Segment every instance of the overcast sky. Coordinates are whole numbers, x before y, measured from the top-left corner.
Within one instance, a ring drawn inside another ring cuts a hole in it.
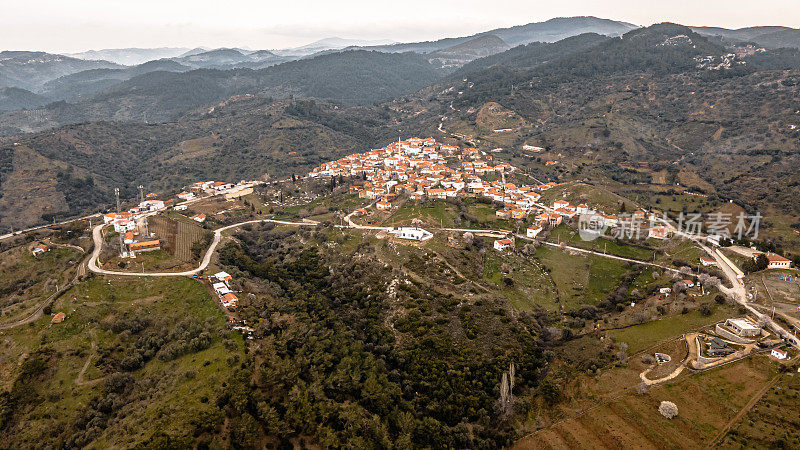
[[[779,25],[800,27],[800,0],[673,0],[658,2],[643,0],[550,0],[545,2],[537,0],[326,0],[320,1],[294,0],[0,0],[0,50],[41,50],[53,52],[75,52],[90,49],[133,47],[249,47],[255,49],[274,49],[301,45],[330,36],[361,39],[388,39],[407,42],[471,34],[489,29],[541,21],[556,17],[590,15],[645,25],[663,21],[734,28],[758,25]]]

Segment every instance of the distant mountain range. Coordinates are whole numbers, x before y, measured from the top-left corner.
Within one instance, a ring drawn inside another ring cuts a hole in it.
[[[531,124],[509,147],[519,147],[524,142],[589,153],[600,161],[597,170],[607,171],[614,177],[632,177],[620,164],[647,161],[669,169],[678,158],[698,170],[697,175],[727,195],[756,204],[770,191],[769,201],[794,206],[792,190],[769,191],[767,185],[726,171],[759,163],[761,179],[768,180],[797,166],[796,132],[785,124],[795,124],[800,62],[794,49],[769,50],[727,60],[732,51],[713,38],[680,25],[666,23],[633,30],[617,38],[588,32],[552,43],[535,42],[472,60],[451,73],[434,66],[428,60],[483,52],[508,46],[499,36],[484,35],[426,54],[347,50],[300,59],[261,69],[187,69],[182,65],[140,74],[70,102],[55,102],[44,107],[0,113],[0,134],[13,135],[0,148],[14,157],[1,187],[8,192],[0,200],[0,224],[19,226],[49,220],[54,212],[29,203],[31,186],[45,186],[67,167],[105,187],[105,194],[90,198],[53,188],[52,196],[69,207],[55,212],[63,216],[80,214],[107,202],[111,185],[170,179],[170,187],[185,184],[187,176],[204,177],[211,173],[233,174],[245,166],[250,177],[265,172],[286,175],[318,162],[319,154],[350,146],[369,149],[373,139],[390,139],[399,133],[440,136],[437,125],[492,142],[492,128],[482,124],[481,112],[491,103],[513,111]],[[17,105],[35,104],[42,99],[8,88],[0,94]],[[183,158],[181,142],[205,138],[202,156]],[[26,160],[44,157],[51,170],[30,174]],[[62,79],[91,83],[93,78],[78,74]],[[130,76],[129,69],[108,72],[119,78]],[[762,156],[781,148],[781,156],[762,160]],[[287,158],[287,152],[300,150],[301,159]],[[785,63],[795,70],[773,71]],[[317,145],[314,151],[303,152],[307,145]],[[324,135],[316,134],[319,125],[325,127]],[[65,179],[65,186],[81,184]],[[307,98],[330,99],[335,101],[312,101]]]
[[[161,48],[133,48],[113,49],[91,50],[65,55],[75,58],[89,60],[103,60],[126,66],[137,65],[153,60],[178,57],[191,50],[187,48],[171,47],[163,47]]]
[[[370,104],[411,93],[438,80],[442,74],[422,56],[412,53],[399,54],[360,50],[352,50],[292,61],[258,70],[244,68],[225,70],[209,69],[161,71],[154,71],[131,77],[130,70],[99,73],[97,78],[81,73],[62,78],[51,84],[54,92],[67,92],[64,86],[71,86],[75,89],[105,82],[110,79],[123,80],[102,88],[93,94],[75,98],[72,103],[56,102],[32,111],[12,111],[0,116],[0,132],[35,131],[64,124],[104,120],[154,122],[172,120],[191,110],[223,101],[235,95],[256,94],[263,97],[284,98],[294,96],[330,99],[349,105]]]
[[[796,48],[800,48],[800,29],[778,26],[760,26],[737,29],[729,29],[714,27],[691,27],[694,31],[700,34],[708,36],[715,36],[723,39],[724,43],[754,43],[769,48],[782,48],[787,47]]]
[[[432,41],[413,43],[403,43],[386,46],[371,47],[371,49],[382,51],[402,52],[409,51],[420,53],[431,53],[461,44],[481,36],[492,35],[501,39],[511,47],[534,42],[555,42],[565,38],[585,33],[595,33],[610,36],[618,36],[639,27],[629,23],[585,16],[583,17],[555,18],[544,22],[534,23],[506,28],[500,28],[464,37],[448,38]]]
[[[0,120],[10,130],[30,130],[83,120],[164,120],[193,108],[237,94],[256,93],[278,97],[294,95],[328,98],[352,104],[369,103],[409,93],[409,89],[456,71],[461,75],[500,65],[506,68],[533,67],[637,29],[634,24],[595,17],[570,17],[487,31],[468,36],[413,43],[326,38],[300,47],[278,50],[253,50],[238,48],[202,48],[108,49],[78,53],[71,56],[49,54],[44,52],[8,51],[0,53],[0,111],[39,109],[30,123],[20,118]],[[784,27],[754,27],[735,30],[695,26],[694,31],[720,46],[731,47],[750,43],[775,50],[767,55],[755,55],[752,60],[764,68],[781,69],[795,67],[800,60],[800,30]],[[349,74],[359,73],[357,68],[344,68],[338,63],[353,60],[353,55],[328,56],[354,50],[367,50],[359,60],[369,67],[358,74],[364,87],[361,92],[336,73],[304,75],[296,73],[296,68],[306,65],[291,63],[325,57],[307,65],[315,70],[330,66]],[[382,59],[374,53],[415,53],[423,57],[391,60],[392,74],[383,80],[369,77],[385,76],[373,66]],[[190,91],[178,94],[166,92],[179,86]],[[395,65],[397,61],[412,61],[409,66]],[[267,68],[289,64],[273,71],[261,72]],[[67,102],[41,109],[50,102]],[[115,107],[111,99],[126,100]],[[170,106],[164,99],[176,100]],[[95,108],[89,113],[88,104]]]
[[[0,87],[16,87],[33,91],[39,90],[44,83],[62,76],[86,70],[95,69],[122,68],[123,66],[107,61],[92,61],[79,59],[66,56],[33,51],[1,51],[0,56]]]
[[[397,43],[391,40],[369,40],[347,39],[336,37],[332,37],[319,40],[303,46],[292,48],[278,50],[274,50],[274,53],[286,57],[301,57],[331,50],[339,50],[347,48],[389,45]]]

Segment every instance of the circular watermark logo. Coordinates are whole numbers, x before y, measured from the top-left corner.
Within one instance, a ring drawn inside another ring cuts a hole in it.
[[[596,214],[580,214],[578,222],[578,229],[580,238],[585,241],[593,241],[605,234],[605,233],[609,227],[605,223],[605,219],[602,215]]]

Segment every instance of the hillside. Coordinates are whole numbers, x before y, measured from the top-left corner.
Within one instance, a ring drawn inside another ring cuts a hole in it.
[[[156,71],[175,72],[182,72],[190,70],[189,67],[170,60],[158,60],[148,62],[128,68],[120,69],[95,69],[83,71],[60,77],[54,80],[49,81],[43,85],[41,90],[42,94],[55,101],[63,100],[71,102],[90,97],[96,93],[136,76]]]
[[[50,102],[49,98],[34,93],[23,89],[11,87],[0,88],[0,112],[22,109],[30,109],[40,107]]]
[[[608,39],[608,37],[593,33],[588,33],[564,39],[553,43],[536,42],[515,47],[504,52],[478,59],[464,65],[454,76],[456,78],[467,74],[481,71],[490,67],[497,66],[520,69],[531,68],[544,63],[562,58],[572,53],[582,51],[592,47]]]
[[[623,195],[641,195],[650,189],[665,189],[663,179],[673,179],[707,194],[733,200],[751,211],[769,211],[785,239],[795,239],[788,226],[797,222],[798,207],[792,199],[800,195],[798,174],[790,168],[800,163],[800,148],[796,145],[800,126],[795,100],[800,92],[800,73],[795,65],[788,71],[773,71],[775,61],[789,61],[791,57],[771,50],[716,69],[728,51],[683,27],[667,24],[638,30],[531,68],[515,62],[529,54],[535,57],[542,46],[535,45],[492,56],[499,61],[489,68],[462,75],[457,73],[449,79],[421,92],[420,98],[407,106],[411,111],[424,107],[418,121],[434,123],[441,115],[449,118],[441,124],[446,131],[477,140],[487,148],[510,148],[515,160],[546,177],[565,179],[589,175],[618,182]],[[498,103],[499,118],[520,117],[509,134],[492,133],[493,127],[483,127],[485,106]],[[551,153],[532,160],[518,149],[525,143],[553,149]],[[569,165],[549,170],[535,159],[569,159]],[[713,66],[703,62],[710,55],[717,59]],[[505,65],[502,58],[520,52]],[[439,109],[431,107],[433,97]]]
[[[498,37],[511,47],[534,42],[555,42],[569,37],[587,33],[595,33],[610,36],[618,36],[639,27],[628,23],[593,17],[588,17],[577,17],[555,18],[542,22],[532,23],[506,28],[499,28],[463,37],[448,38],[432,41],[413,43],[405,43],[381,46],[374,46],[368,48],[381,51],[398,52],[409,51],[426,54],[457,45],[481,36],[492,35]]]
[[[266,97],[283,98],[294,96],[328,99],[351,105],[369,104],[411,93],[437,80],[441,74],[422,57],[413,53],[395,54],[361,51],[346,51],[286,63],[260,70],[241,69],[223,70],[202,69],[182,73],[158,71],[147,73],[113,85],[86,99],[73,104],[58,103],[36,111],[15,111],[0,116],[0,133],[8,134],[21,131],[35,131],[63,124],[103,120],[160,122],[175,119],[187,111],[221,101],[238,94],[254,94]]]
[[[462,66],[467,63],[476,59],[488,56],[505,51],[510,47],[499,37],[492,35],[484,35],[450,47],[427,54],[428,61],[437,66],[443,68],[453,68]]]
[[[90,61],[42,52],[22,51],[1,51],[0,56],[0,87],[17,87],[36,92],[45,82],[70,74],[91,69],[98,69],[119,68],[119,65],[105,61]]]
[[[199,179],[259,179],[267,175],[279,177],[303,173],[312,167],[343,152],[372,147],[380,138],[389,139],[396,134],[386,126],[392,116],[389,112],[372,108],[334,108],[331,104],[299,101],[272,101],[254,98],[217,106],[214,112],[193,114],[175,122],[153,125],[104,122],[68,126],[47,132],[13,138],[21,145],[12,145],[11,140],[0,143],[0,229],[16,228],[96,211],[113,204],[113,187],[119,187],[125,199],[135,195],[135,185],[143,184],[156,191],[174,190]]]
[[[768,48],[780,48],[785,47],[800,48],[800,29],[778,26],[761,26],[759,27],[750,27],[738,29],[730,29],[714,27],[692,27],[693,30],[702,35],[719,37],[730,42],[753,42]]]

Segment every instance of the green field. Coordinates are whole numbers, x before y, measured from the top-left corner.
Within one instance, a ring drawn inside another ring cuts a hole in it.
[[[559,249],[547,246],[537,248],[535,256],[549,271],[549,275],[557,289],[559,299],[565,310],[575,309],[585,304],[597,304],[602,300],[618,285],[620,276],[627,271],[624,262],[599,256],[588,256],[583,254],[573,255]]]
[[[624,342],[628,344],[630,353],[636,353],[661,342],[707,325],[710,325],[737,314],[736,308],[728,306],[717,306],[711,316],[704,316],[698,311],[692,311],[686,314],[677,315],[618,330],[610,330],[609,334],[616,342]]]
[[[62,286],[68,281],[70,273],[75,274],[70,269],[76,265],[84,255],[76,249],[65,247],[51,247],[51,250],[35,257],[30,252],[27,246],[20,246],[0,253],[0,324],[9,322],[26,315],[42,301],[55,292],[58,285]]]
[[[599,238],[593,241],[586,241],[582,239],[577,231],[565,224],[561,224],[550,231],[550,236],[547,241],[558,243],[564,243],[571,246],[594,251],[601,252],[627,258],[648,261],[652,261],[654,252],[649,249],[641,247],[637,245],[627,244],[623,241],[619,242],[609,238]]]
[[[30,355],[20,362],[22,371],[35,373],[14,381],[15,406],[4,413],[10,422],[6,444],[19,448],[38,446],[91,445],[95,447],[131,447],[166,438],[175,446],[220,427],[224,418],[213,402],[233,373],[232,362],[244,358],[241,337],[231,337],[225,326],[225,318],[201,284],[192,279],[180,278],[138,280],[134,283],[124,278],[94,278],[75,287],[59,298],[53,306],[53,312],[66,312],[66,318],[62,324],[50,324],[50,316],[46,316],[33,324],[10,331],[10,339]],[[73,425],[88,415],[99,418],[90,426],[76,433]],[[110,396],[116,403],[99,411],[97,403]]]

